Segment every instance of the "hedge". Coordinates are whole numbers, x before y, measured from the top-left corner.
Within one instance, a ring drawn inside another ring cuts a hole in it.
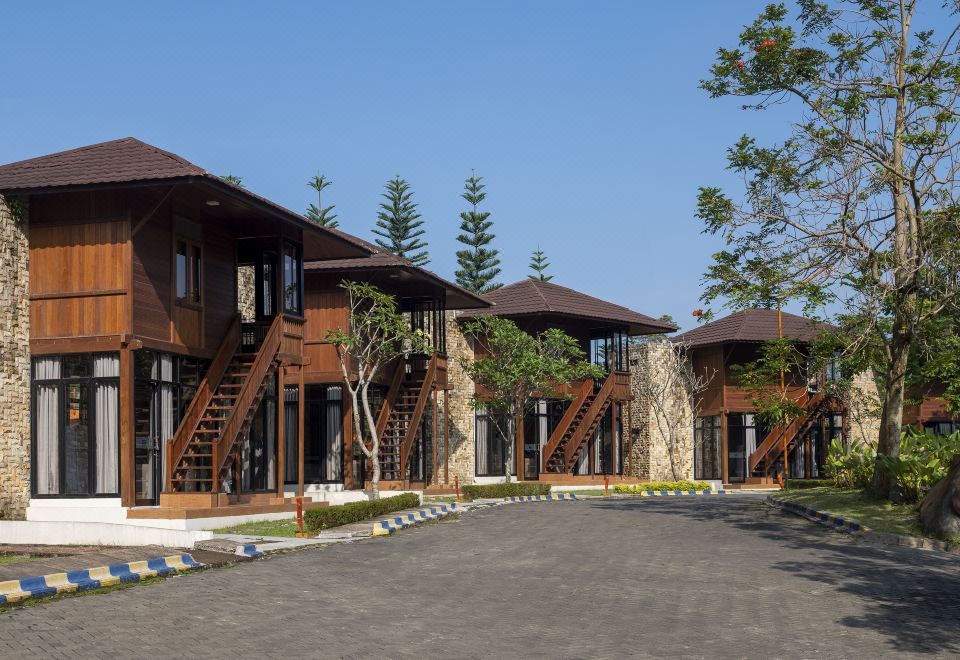
[[[693,482],[688,480],[681,480],[679,481],[661,481],[647,482],[634,485],[622,484],[616,484],[613,489],[615,493],[636,493],[646,491],[686,491],[695,490],[700,491],[712,489],[709,483],[702,481]]]
[[[401,510],[414,508],[420,505],[420,496],[415,493],[407,493],[399,495],[375,500],[351,502],[344,504],[308,510],[304,514],[304,525],[311,531],[318,532],[322,530],[368,519]]]
[[[461,486],[460,491],[462,498],[467,501],[482,498],[501,498],[513,496],[546,495],[551,493],[551,484],[524,482],[513,482],[511,483],[491,484],[477,485],[479,484]]]
[[[787,479],[787,489],[804,489],[826,487],[833,487],[835,484],[832,479]]]

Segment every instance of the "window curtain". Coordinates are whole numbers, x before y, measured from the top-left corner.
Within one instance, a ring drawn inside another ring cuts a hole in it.
[[[96,494],[115,494],[119,492],[118,477],[119,421],[119,384],[115,382],[97,382],[95,386],[95,404],[96,480]],[[119,377],[119,355],[94,355],[94,378],[112,378]]]
[[[537,431],[539,448],[542,449],[550,438],[549,426],[548,403],[546,400],[539,400],[536,405],[537,415]]]
[[[35,416],[36,440],[34,460],[35,464],[36,494],[57,494],[59,490],[59,442],[60,436],[59,387],[55,384],[38,384],[36,388]],[[60,362],[58,357],[34,359],[34,379],[56,379],[60,377]]]
[[[284,440],[285,446],[284,479],[286,483],[297,483],[299,479],[299,422],[298,411],[299,387],[285,387],[284,392]]]
[[[342,468],[343,444],[341,404],[342,392],[341,387],[329,387],[326,392],[325,429],[325,442],[326,446],[325,459],[326,481],[342,481]]]
[[[176,423],[177,409],[175,403],[174,386],[169,384],[161,384],[159,389],[160,407],[160,451],[159,455],[161,475],[161,482],[166,483],[167,476],[166,471],[166,453],[168,440],[172,439],[176,431]]]
[[[476,475],[483,476],[489,475],[488,455],[489,451],[489,422],[483,409],[478,409],[476,413],[475,447],[476,463]]]
[[[266,415],[264,426],[264,449],[266,456],[264,461],[266,469],[265,480],[266,490],[276,490],[276,479],[277,473],[276,469],[277,449],[276,437],[277,403],[275,399],[269,399],[265,401]]]

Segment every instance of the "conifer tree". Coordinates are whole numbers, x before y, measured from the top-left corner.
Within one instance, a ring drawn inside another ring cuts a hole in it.
[[[529,266],[535,272],[527,276],[531,279],[546,282],[552,280],[553,275],[547,275],[546,271],[550,264],[546,259],[544,252],[538,246],[537,250],[532,254]]]
[[[307,184],[317,192],[317,205],[310,204],[305,213],[306,217],[320,225],[330,228],[337,228],[340,223],[334,219],[338,216],[331,212],[336,206],[332,205],[324,208],[322,204],[321,194],[323,190],[333,183],[324,176],[319,174],[309,181]]]
[[[460,213],[461,223],[457,240],[468,247],[456,252],[459,268],[455,273],[456,281],[460,286],[476,293],[485,293],[496,289],[503,285],[494,281],[501,270],[499,266],[498,250],[487,247],[496,236],[488,231],[493,223],[489,218],[490,212],[486,211],[482,212],[478,211],[478,206],[486,197],[484,190],[483,178],[472,175],[465,182],[464,191],[460,196],[471,205],[470,210]]]
[[[427,243],[420,238],[426,233],[415,202],[413,202],[409,182],[397,176],[387,182],[383,196],[387,201],[381,203],[376,228],[372,232],[380,237],[376,239],[376,244],[420,266],[429,263]]]

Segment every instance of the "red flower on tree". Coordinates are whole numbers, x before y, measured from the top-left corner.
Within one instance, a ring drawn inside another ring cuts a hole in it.
[[[702,316],[704,312],[702,308],[694,310],[693,309],[692,315],[695,317],[700,317]]]
[[[745,67],[745,63],[742,61],[737,61],[735,64],[735,65],[738,69],[742,69]]]

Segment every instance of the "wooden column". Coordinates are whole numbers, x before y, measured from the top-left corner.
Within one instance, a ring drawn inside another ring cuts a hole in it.
[[[727,484],[729,483],[728,457],[728,435],[727,414],[724,409],[721,413],[721,456],[722,478],[722,483]]]
[[[438,475],[438,399],[436,390],[433,390],[433,425],[432,444],[433,466],[431,477],[435,485],[439,482]]]
[[[515,439],[514,458],[517,482],[524,480],[524,460],[523,456],[524,452],[524,416],[522,412],[517,418]]]
[[[136,500],[135,432],[134,425],[134,375],[133,352],[128,348],[124,347],[120,351],[119,429],[120,442],[119,451],[120,485],[121,505],[127,507],[135,506]],[[158,464],[155,469],[163,469]],[[161,439],[165,445],[167,439]]]
[[[276,412],[276,417],[277,467],[276,471],[277,487],[277,498],[283,498],[284,494],[284,472],[285,450],[285,367],[279,365],[277,376],[278,384]]]
[[[304,494],[304,459],[305,427],[305,397],[304,374],[303,366],[300,366],[299,371],[298,413],[298,473],[297,496],[302,498]]]
[[[444,484],[449,487],[449,418],[448,395],[448,391],[445,389],[443,393],[444,407],[444,412],[443,416],[444,420],[443,432],[444,448]]]

